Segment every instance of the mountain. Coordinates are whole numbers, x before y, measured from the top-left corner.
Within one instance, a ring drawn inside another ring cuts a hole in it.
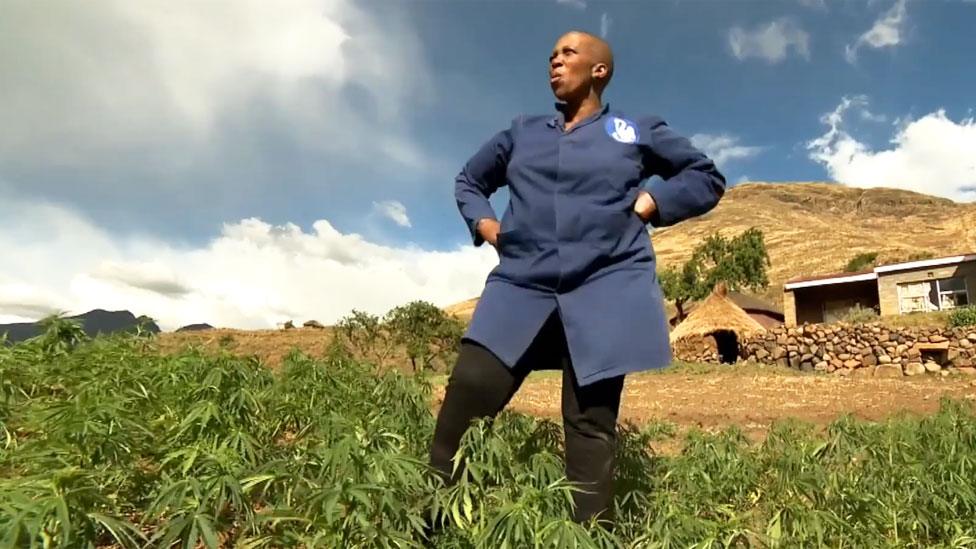
[[[215,328],[207,323],[197,323],[184,326],[177,329],[176,332],[187,332],[200,331],[211,330]]]
[[[652,239],[659,266],[678,266],[689,258],[694,247],[708,235],[717,232],[730,237],[754,226],[763,231],[771,263],[769,271],[770,288],[759,296],[775,304],[781,303],[783,282],[794,277],[842,271],[850,259],[857,254],[877,252],[879,263],[893,262],[921,256],[939,256],[976,251],[976,204],[966,204],[910,191],[884,188],[861,189],[831,183],[799,182],[795,183],[743,183],[728,189],[718,206],[706,215],[665,228],[653,230]],[[463,318],[470,318],[477,297],[445,308]]]
[[[445,313],[452,315],[465,320],[469,320],[473,314],[478,301],[478,297],[476,297],[445,307],[444,309]]]
[[[100,333],[106,334],[124,331],[134,331],[139,322],[139,318],[129,311],[106,311],[99,308],[79,315],[65,318],[80,321],[84,332],[92,337]],[[6,333],[9,342],[17,342],[25,340],[40,334],[42,330],[37,323],[15,323],[11,324],[0,324],[0,334]],[[149,331],[159,333],[160,329],[151,319],[146,326]]]

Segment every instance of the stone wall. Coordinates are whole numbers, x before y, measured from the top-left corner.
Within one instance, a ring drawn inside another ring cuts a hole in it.
[[[717,364],[721,362],[719,356],[716,342],[714,338],[710,336],[693,336],[676,341],[672,345],[672,350],[675,357],[686,362],[707,363]]]
[[[884,375],[897,376],[929,373],[947,375],[954,373],[976,375],[976,327],[962,328],[891,328],[878,323],[855,324],[807,324],[796,327],[778,327],[740,342],[738,359],[742,361],[779,365],[804,370],[817,370],[843,375]],[[718,363],[718,357],[709,338],[696,338],[695,341],[676,342],[674,346],[675,357],[681,360]]]

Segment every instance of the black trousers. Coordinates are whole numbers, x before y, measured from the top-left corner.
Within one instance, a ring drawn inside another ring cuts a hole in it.
[[[453,458],[459,447],[460,439],[473,420],[496,416],[512,398],[530,371],[540,369],[561,369],[563,373],[562,388],[562,410],[565,438],[566,479],[577,484],[582,491],[574,494],[574,519],[580,523],[596,516],[601,520],[612,521],[610,508],[616,443],[616,425],[624,376],[602,380],[582,387],[578,384],[570,359],[559,315],[555,312],[547,321],[519,363],[510,370],[489,350],[473,342],[463,340],[457,361],[448,382],[444,401],[438,416],[430,454],[431,465],[450,483],[456,482],[463,469],[463,463],[455,477],[451,476]]]

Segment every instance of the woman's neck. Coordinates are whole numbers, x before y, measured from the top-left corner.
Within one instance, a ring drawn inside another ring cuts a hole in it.
[[[581,122],[602,108],[601,98],[595,94],[591,93],[581,101],[577,102],[567,103],[562,107],[564,122],[564,130],[568,131]]]

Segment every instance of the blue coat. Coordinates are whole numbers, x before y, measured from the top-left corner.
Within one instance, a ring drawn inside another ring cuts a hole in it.
[[[632,118],[607,106],[568,131],[564,131],[562,113],[548,116],[520,116],[481,147],[455,179],[455,197],[476,247],[484,242],[475,229],[479,219],[496,217],[487,197],[506,184],[511,198],[502,218],[497,243],[499,263],[491,272],[464,338],[486,346],[510,368],[516,364],[553,310],[558,310],[579,384],[584,385],[609,377],[666,366],[672,359],[662,293],[657,280],[655,257],[646,225],[632,209],[641,188],[652,194],[658,209],[651,223],[658,228],[709,212],[724,194],[726,181],[710,159],[656,116]]]

